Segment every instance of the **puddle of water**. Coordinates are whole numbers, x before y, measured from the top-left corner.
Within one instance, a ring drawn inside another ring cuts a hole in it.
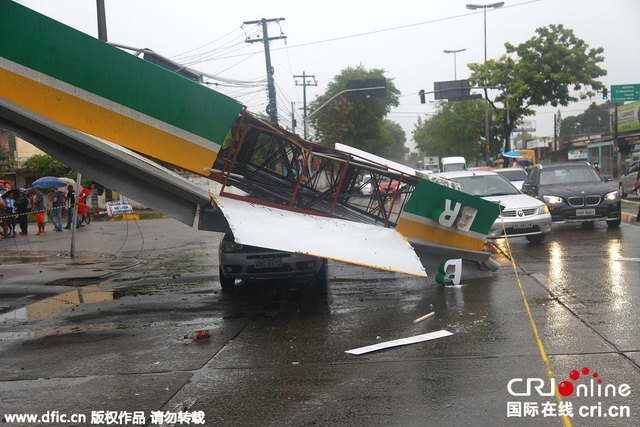
[[[85,287],[50,297],[27,306],[0,315],[0,322],[8,320],[31,321],[45,319],[54,317],[60,312],[70,307],[76,307],[85,304],[90,304],[117,299],[120,295],[120,292],[106,288],[102,285],[90,285]]]
[[[111,323],[87,325],[85,326],[56,326],[23,331],[0,332],[0,343],[4,341],[29,338],[34,338],[52,335],[85,332],[93,332],[108,331],[117,329],[120,327],[115,323],[111,322]]]

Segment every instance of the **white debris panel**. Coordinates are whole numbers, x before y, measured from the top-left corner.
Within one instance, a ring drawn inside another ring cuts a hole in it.
[[[408,241],[394,229],[340,219],[313,215],[257,204],[222,196],[213,196],[231,227],[236,243],[290,252],[302,253],[335,260],[423,277],[427,277],[426,271]]]
[[[346,351],[346,353],[354,355],[359,355],[363,354],[388,348],[407,345],[445,337],[453,335],[451,332],[444,330],[437,331],[428,333],[405,338],[379,343]]]

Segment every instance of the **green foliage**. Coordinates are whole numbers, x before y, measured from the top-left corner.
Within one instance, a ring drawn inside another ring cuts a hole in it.
[[[33,171],[38,177],[47,176],[54,176],[58,177],[65,176],[69,173],[70,169],[60,162],[47,155],[34,155],[34,156],[25,161],[22,168]]]
[[[413,132],[413,138],[421,152],[425,155],[435,155],[440,157],[457,155],[472,158],[476,157],[477,145],[484,133],[484,101],[478,100],[468,100],[453,102],[442,102],[437,105],[435,114],[426,121],[419,120]]]
[[[565,141],[569,142],[579,135],[592,134],[598,133],[601,134],[608,133],[610,130],[609,109],[614,107],[613,103],[607,102],[599,106],[593,102],[583,113],[576,116],[570,116],[562,120],[559,133],[560,137]]]
[[[329,84],[325,93],[314,100],[310,105],[311,114],[318,110],[309,121],[315,130],[317,140],[324,145],[332,146],[338,141],[381,156],[397,155],[403,151],[397,141],[405,138],[404,133],[399,126],[392,126],[386,123],[384,118],[393,106],[397,106],[400,92],[393,83],[392,79],[387,78],[387,95],[382,98],[376,98],[349,100],[340,95],[319,110],[317,109],[338,93],[346,89],[348,80],[382,78],[386,78],[382,69],[374,69],[368,70],[361,65],[346,68]],[[398,156],[393,158],[399,160]]]
[[[11,158],[9,151],[5,149],[1,144],[0,146],[0,178],[2,177],[10,170],[14,167],[16,162]]]
[[[406,140],[405,132],[399,124],[386,119],[381,122],[381,136],[382,141],[386,141],[386,145],[383,148],[381,156],[391,160],[402,161],[410,150],[404,145]]]
[[[505,135],[509,135],[515,125],[520,119],[535,114],[531,107],[550,104],[554,107],[560,105],[565,106],[578,100],[573,91],[585,91],[579,95],[585,97],[591,96],[604,85],[596,79],[606,75],[606,71],[597,65],[604,61],[603,48],[591,48],[582,40],[576,37],[571,29],[564,28],[563,25],[551,25],[536,29],[537,35],[517,47],[505,42],[506,54],[497,60],[489,60],[484,64],[477,63],[469,64],[472,73],[470,80],[474,85],[483,86],[485,81],[490,86],[503,88],[500,94],[490,101],[494,108],[496,103],[505,103],[505,91],[508,95],[509,117]],[[504,109],[499,109],[498,122],[505,123]]]

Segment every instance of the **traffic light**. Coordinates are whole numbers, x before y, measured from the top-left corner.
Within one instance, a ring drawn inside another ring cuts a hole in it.
[[[608,100],[608,88],[604,88],[602,91],[602,96],[603,100]]]
[[[496,141],[498,140],[498,128],[496,127],[492,127],[491,130],[491,140]]]
[[[424,90],[420,90],[419,92],[420,100],[421,104],[425,104],[426,103],[425,96],[425,92]]]

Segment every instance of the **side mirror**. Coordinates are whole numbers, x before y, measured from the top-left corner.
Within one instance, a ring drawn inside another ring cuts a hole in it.
[[[537,191],[537,187],[533,181],[529,180],[524,182],[522,187],[522,191],[526,193],[536,193]]]

